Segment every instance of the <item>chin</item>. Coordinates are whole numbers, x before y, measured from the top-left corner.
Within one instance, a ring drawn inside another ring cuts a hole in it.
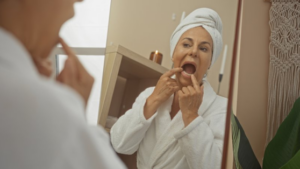
[[[178,82],[182,89],[182,87],[192,86],[192,82],[191,79],[187,79],[183,77],[181,76],[183,75],[179,75],[178,74],[177,79]]]

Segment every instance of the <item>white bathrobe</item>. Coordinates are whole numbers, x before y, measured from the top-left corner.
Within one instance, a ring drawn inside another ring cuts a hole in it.
[[[88,125],[85,119],[83,101],[79,95],[69,87],[62,85],[44,78],[40,77],[29,55],[21,43],[12,35],[0,28],[0,139],[0,168],[3,169],[120,169],[125,168],[124,164],[120,161],[110,145],[109,138],[107,132],[99,127],[93,127]]]
[[[133,105],[132,109],[128,110],[116,123],[111,130],[111,139],[113,146],[117,152],[124,154],[132,154],[137,151],[137,165],[139,169],[219,169],[221,165],[223,141],[225,126],[225,120],[227,103],[227,99],[216,95],[209,83],[204,80],[204,96],[203,101],[198,111],[199,116],[185,128],[180,110],[171,121],[170,115],[173,96],[172,96],[160,106],[155,114],[150,119],[146,120],[143,113],[145,103],[147,98],[152,94],[154,87],[148,88],[140,94]]]

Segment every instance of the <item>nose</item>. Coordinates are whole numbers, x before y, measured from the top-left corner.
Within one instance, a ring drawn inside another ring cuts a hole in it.
[[[190,51],[189,55],[193,57],[197,57],[198,46],[197,48],[197,46],[193,46],[191,47],[189,53]]]

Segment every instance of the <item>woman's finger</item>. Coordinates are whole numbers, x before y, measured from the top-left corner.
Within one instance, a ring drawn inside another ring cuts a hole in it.
[[[176,73],[178,73],[182,71],[184,69],[180,68],[174,68],[170,70],[162,75],[164,77],[170,77]]]
[[[190,94],[195,94],[196,93],[195,89],[191,86],[188,86],[187,89],[188,89]]]
[[[176,92],[180,90],[180,87],[178,86],[174,86],[173,89],[174,92]]]
[[[33,61],[40,74],[46,76],[46,77],[50,77],[53,71],[52,67],[52,63],[51,61],[47,59],[43,60],[39,60],[33,59]]]
[[[194,75],[191,75],[191,80],[192,78],[193,87],[197,90],[195,91],[200,91],[200,86],[197,80]]]
[[[186,96],[186,94],[190,94],[189,90],[185,87],[184,88],[183,86],[182,91]]]
[[[167,84],[172,87],[177,86],[178,86],[177,82],[168,82]]]
[[[62,46],[63,50],[64,50],[65,54],[72,57],[73,56],[75,56],[75,54],[71,49],[65,42],[62,38],[59,38],[59,42]]]
[[[74,59],[75,62],[78,70],[78,75],[82,77],[83,76],[87,76],[85,75],[89,73],[87,71],[84,67],[75,54],[71,49],[65,42],[61,37],[59,40],[59,41],[61,44],[63,48],[63,49],[67,55],[73,59]]]
[[[183,90],[178,90],[178,92],[177,92],[180,98],[181,97],[184,95],[182,91]]]
[[[176,83],[178,83],[176,79],[169,78],[168,81],[171,82],[178,84]]]
[[[72,87],[75,85],[76,81],[75,79],[76,75],[76,70],[74,69],[76,69],[72,59],[68,58],[65,62],[64,68],[61,72],[57,77],[57,80],[62,83],[64,83],[64,84],[69,86]]]

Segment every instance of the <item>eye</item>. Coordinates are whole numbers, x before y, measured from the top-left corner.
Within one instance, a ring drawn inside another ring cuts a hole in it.
[[[183,43],[183,46],[186,47],[190,47],[190,44],[186,43]]]
[[[198,48],[202,51],[207,52],[208,50],[208,48],[204,47],[202,47]]]

